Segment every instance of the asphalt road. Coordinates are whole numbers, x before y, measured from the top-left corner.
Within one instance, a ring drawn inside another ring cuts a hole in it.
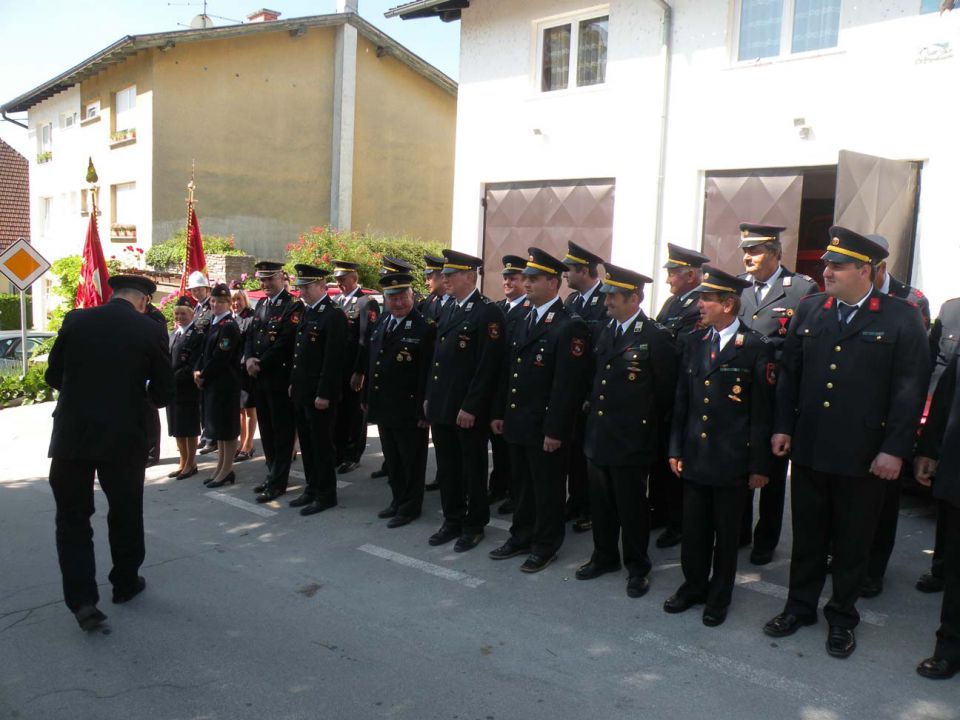
[[[200,484],[207,472],[185,481],[166,480],[169,464],[149,469],[145,498],[147,591],[125,606],[110,605],[104,497],[98,492],[94,529],[107,630],[91,635],[82,634],[62,602],[53,537],[54,503],[45,478],[52,404],[0,411],[0,437],[4,437],[0,482],[0,718],[202,720],[365,718],[485,720],[577,718],[846,719],[946,720],[960,718],[960,680],[938,683],[917,677],[913,666],[932,651],[941,598],[914,591],[912,582],[928,566],[934,526],[929,508],[911,502],[901,512],[899,540],[882,596],[860,602],[859,650],[847,661],[825,655],[825,622],[776,642],[761,633],[762,624],[781,609],[788,575],[789,532],[773,565],[752,568],[742,552],[739,581],[728,620],[720,629],[703,626],[698,609],[667,616],[660,605],[680,584],[679,549],[651,550],[655,566],[650,594],[636,601],[625,597],[625,573],[582,583],[572,576],[591,551],[591,538],[570,533],[557,562],[538,575],[520,573],[521,558],[494,563],[485,554],[505,539],[509,518],[497,515],[482,545],[463,556],[425,542],[439,524],[439,496],[428,492],[424,517],[402,529],[388,530],[375,514],[390,501],[386,483],[368,476],[382,461],[375,432],[361,468],[343,478],[339,507],[304,519],[284,503],[256,506],[251,488],[263,475],[262,456],[238,466],[239,484],[212,493]],[[175,456],[170,442],[163,456]]]

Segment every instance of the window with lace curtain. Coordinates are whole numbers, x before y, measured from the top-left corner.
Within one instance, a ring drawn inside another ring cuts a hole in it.
[[[548,92],[567,89],[572,86],[583,87],[605,83],[606,75],[609,16],[585,16],[540,24],[540,88],[542,92]]]
[[[840,20],[841,0],[739,0],[738,39],[737,58],[740,62],[827,49],[837,47]]]

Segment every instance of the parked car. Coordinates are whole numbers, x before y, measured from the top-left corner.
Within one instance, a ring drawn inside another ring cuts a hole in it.
[[[17,330],[0,331],[0,372],[13,372],[20,371],[22,367],[22,340],[21,331]],[[52,331],[27,331],[27,352],[29,361],[35,361],[38,359],[32,357],[34,351],[46,340],[56,335]]]

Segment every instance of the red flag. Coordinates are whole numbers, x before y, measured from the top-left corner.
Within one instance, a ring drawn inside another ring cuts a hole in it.
[[[185,295],[187,281],[190,274],[195,271],[199,271],[206,276],[207,272],[206,262],[198,220],[192,205],[189,210],[188,229],[186,247],[186,261],[181,280],[179,295]]]
[[[109,274],[99,237],[96,221],[96,212],[91,212],[82,258],[80,276],[75,304],[75,308],[87,308],[99,306],[107,302],[112,292],[108,284]]]

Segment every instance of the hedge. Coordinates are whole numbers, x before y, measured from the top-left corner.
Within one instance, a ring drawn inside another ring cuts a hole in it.
[[[148,249],[145,256],[147,265],[158,271],[170,271],[177,272],[182,269],[186,254],[186,229],[180,231],[171,238]],[[205,256],[218,255],[246,255],[244,251],[235,247],[235,240],[233,236],[224,236],[208,235],[201,238]]]
[[[54,398],[54,390],[47,385],[44,379],[44,374],[47,367],[47,363],[36,363],[29,366],[27,375],[21,378],[19,374],[12,374],[0,375],[0,408],[18,404],[29,404],[48,401]]]
[[[8,294],[0,293],[0,330],[12,330],[21,329],[20,316],[20,297],[19,293]],[[28,328],[31,326],[30,318],[32,317],[31,310],[32,297],[29,293],[26,298],[27,307],[26,311]]]

